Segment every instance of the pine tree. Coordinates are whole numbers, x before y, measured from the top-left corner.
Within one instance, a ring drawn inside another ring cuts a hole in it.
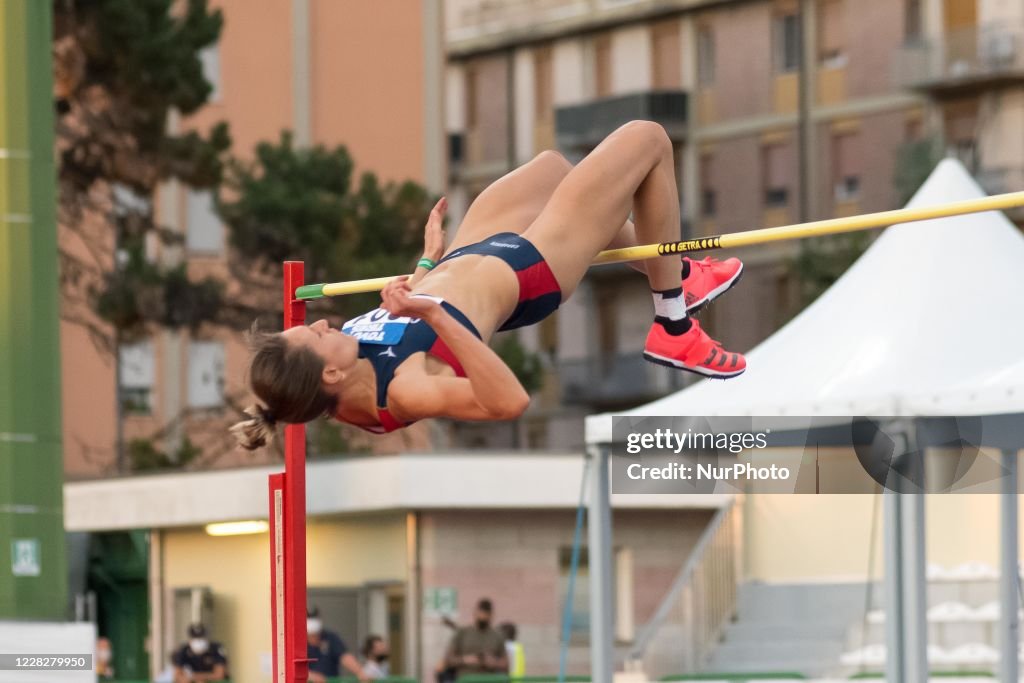
[[[193,132],[177,135],[168,132],[168,120],[173,112],[188,116],[206,103],[212,88],[203,75],[200,52],[217,41],[224,23],[220,10],[210,11],[205,0],[54,0],[55,105],[57,113],[57,151],[59,162],[59,214],[64,318],[87,326],[99,348],[111,353],[118,341],[142,336],[151,325],[195,328],[219,315],[222,285],[214,280],[190,281],[181,265],[164,265],[149,256],[157,243],[174,247],[182,236],[156,223],[152,201],[161,182],[174,178],[193,188],[215,188],[219,184],[230,139],[227,124],[220,123],[204,134]]]

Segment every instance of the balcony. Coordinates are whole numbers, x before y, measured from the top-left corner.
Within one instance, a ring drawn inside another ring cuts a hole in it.
[[[898,86],[925,92],[940,97],[961,96],[992,88],[1024,83],[1024,27],[996,25],[955,30],[938,39],[925,39],[920,42],[903,46],[897,54],[894,75]]]
[[[559,360],[557,370],[560,378],[564,403],[570,405],[585,405],[600,409],[614,409],[650,401],[683,388],[683,373],[647,362],[638,351],[632,353],[620,354],[607,358],[589,358],[577,360]]]
[[[687,93],[680,91],[649,91],[645,92],[595,100],[582,104],[557,108],[555,126],[557,143],[560,149],[591,149],[611,132],[624,123],[636,119],[655,121],[663,126],[674,141],[681,141],[685,135],[687,120]]]

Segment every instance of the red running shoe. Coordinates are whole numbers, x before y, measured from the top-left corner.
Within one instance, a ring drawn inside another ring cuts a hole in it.
[[[691,318],[691,327],[684,335],[670,336],[659,323],[653,323],[646,340],[643,355],[645,359],[651,362],[692,372],[706,377],[726,379],[742,374],[747,366],[743,354],[729,352],[722,349],[721,344],[710,338],[701,328],[697,320]]]
[[[732,258],[722,261],[718,261],[708,257],[700,261],[683,257],[690,265],[690,272],[687,278],[682,281],[687,312],[696,312],[704,306],[723,294],[737,284],[743,272],[743,264],[738,258]]]

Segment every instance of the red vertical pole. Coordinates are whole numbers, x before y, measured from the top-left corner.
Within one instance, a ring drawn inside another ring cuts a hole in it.
[[[277,473],[269,475],[269,515],[271,598],[272,652],[273,671],[272,669],[272,683],[286,683],[286,645],[285,630],[286,616],[284,594],[285,589],[284,578],[284,491],[285,473]]]
[[[285,467],[283,496],[284,546],[284,563],[285,661],[286,683],[306,683],[308,675],[306,620],[305,475],[305,425],[287,425],[285,431]],[[283,291],[284,329],[305,324],[305,303],[295,298],[296,289],[304,283],[304,267],[302,261],[289,261],[284,263]]]

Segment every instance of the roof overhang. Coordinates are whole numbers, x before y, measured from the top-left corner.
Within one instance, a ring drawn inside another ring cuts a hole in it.
[[[416,454],[358,457],[310,462],[307,466],[307,509],[310,516],[323,516],[423,510],[464,509],[572,509],[578,506],[584,459],[579,453],[501,452],[496,453]],[[64,518],[67,531],[99,531],[125,529],[187,527],[222,521],[266,518],[268,501],[267,475],[283,470],[277,466],[139,476],[65,483],[64,490]],[[644,509],[717,508],[732,498],[727,495],[612,495],[614,507]]]

